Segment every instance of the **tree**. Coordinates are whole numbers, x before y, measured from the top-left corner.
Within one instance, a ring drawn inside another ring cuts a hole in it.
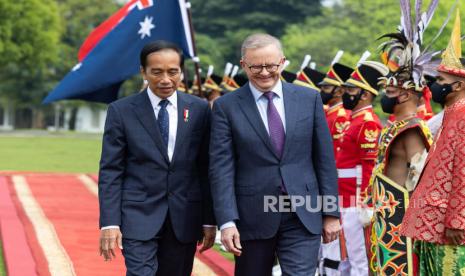
[[[57,75],[58,79],[62,79],[76,63],[78,63],[77,55],[80,47],[92,30],[99,25],[120,8],[121,6],[116,3],[112,0],[101,0],[97,1],[85,0],[64,0],[59,2],[59,12],[64,23],[64,31],[62,34],[61,39],[60,51],[59,55],[61,62],[57,64]]]
[[[338,50],[344,50],[345,52],[341,62],[353,67],[360,56],[366,50],[370,50],[374,55],[376,52],[376,48],[379,43],[375,40],[383,34],[391,30],[387,29],[392,26],[392,31],[395,31],[396,24],[399,20],[399,8],[398,2],[378,0],[369,1],[351,0],[345,0],[341,6],[337,5],[329,8],[325,8],[322,15],[317,17],[309,17],[304,23],[299,25],[295,24],[288,27],[285,34],[282,38],[287,57],[292,61],[290,69],[297,70],[300,62],[305,54],[310,54],[317,63],[319,71],[326,71],[330,62]]]
[[[58,48],[57,43],[59,39],[60,29],[60,19],[57,12],[57,6],[54,0],[45,0],[14,1],[0,1],[0,69],[13,63],[21,64],[23,69],[33,72],[44,68],[51,62],[55,61]]]
[[[34,117],[44,117],[44,113],[50,113],[50,107],[41,105],[42,100],[77,62],[77,53],[81,44],[92,29],[98,25],[120,7],[112,0],[91,1],[87,0],[67,0],[61,1],[45,0],[9,1],[0,1],[0,98],[6,99],[17,108],[27,108],[32,111]],[[42,123],[33,125],[33,127],[43,127]]]
[[[214,65],[215,69],[215,74],[222,75],[222,72],[224,64],[224,58],[222,48],[218,43],[218,42],[207,35],[203,34],[197,34],[196,37],[197,51],[201,61],[202,69],[206,72],[208,65]],[[191,63],[186,64],[187,69],[192,69],[193,67]],[[189,70],[190,76],[194,71]]]
[[[293,0],[285,1],[267,0],[257,1],[239,0],[235,1],[221,0],[192,0],[192,10],[194,27],[197,33],[210,37],[210,42],[215,41],[215,43],[209,44],[204,44],[200,41],[199,46],[209,49],[206,53],[212,50],[214,46],[218,45],[224,59],[220,63],[232,62],[236,64],[240,57],[240,45],[243,39],[248,35],[257,31],[269,33],[278,37],[282,35],[287,24],[301,22],[306,16],[315,16],[320,14],[321,6],[319,0]]]
[[[295,24],[288,26],[282,39],[285,47],[286,56],[292,61],[290,69],[297,70],[299,63],[305,54],[310,54],[317,63],[320,70],[325,71],[337,51],[341,49],[345,51],[341,62],[354,67],[364,50],[369,50],[372,54],[371,59],[378,60],[379,54],[378,46],[381,42],[377,40],[381,35],[390,32],[395,32],[400,20],[400,9],[397,1],[373,0],[369,1],[355,0],[344,0],[341,5],[336,5],[332,7],[324,8],[321,16],[307,18],[303,24]],[[439,29],[446,17],[449,10],[455,0],[440,1],[439,6],[425,35],[425,41],[429,42]],[[449,38],[452,22],[450,22],[441,36],[434,45],[434,49],[441,49],[445,47]],[[425,10],[430,1],[425,1],[423,5]],[[461,12],[465,15],[465,11]]]
[[[54,74],[49,65],[58,61],[57,54],[59,50],[59,37],[61,32],[60,21],[55,1],[49,0],[32,0],[30,1],[0,1],[0,92],[3,97],[14,99],[18,102],[27,101],[35,97],[33,94],[40,90],[47,89],[49,83],[41,80]]]
[[[281,35],[284,29],[287,24],[301,22],[303,18],[320,14],[321,6],[319,0],[290,0],[286,1],[266,0],[259,1],[239,0],[234,1],[224,0],[192,0],[194,24],[197,31],[208,35],[212,37],[222,37],[225,31],[235,31],[241,29],[262,29],[277,36]]]
[[[301,24],[293,24],[287,27],[282,39],[286,56],[292,62],[288,70],[297,71],[304,54],[311,54],[313,61],[317,61],[317,69],[321,71],[326,72],[332,59],[338,50],[345,50],[341,62],[349,66],[355,67],[357,62],[364,51],[368,50],[373,54],[369,59],[379,61],[379,54],[378,45],[382,42],[377,40],[384,33],[395,32],[400,20],[400,9],[398,1],[372,0],[368,1],[356,0],[343,0],[340,5],[324,8],[321,16],[309,17]],[[429,43],[440,28],[455,0],[440,1],[435,14],[424,36],[424,42]],[[431,48],[439,50],[444,49],[447,45],[454,20],[453,16],[443,33]],[[424,11],[431,1],[424,1]],[[377,113],[384,116],[378,105]],[[460,12],[465,17],[465,9]]]

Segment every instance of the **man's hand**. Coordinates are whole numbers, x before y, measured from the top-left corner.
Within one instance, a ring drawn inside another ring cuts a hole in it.
[[[238,231],[236,227],[228,227],[230,228],[226,228],[221,231],[221,241],[222,243],[225,247],[228,252],[232,253],[236,256],[240,256],[242,252],[241,253],[242,248],[240,242],[240,236]]]
[[[203,226],[203,239],[200,241],[199,241],[198,245],[203,244],[202,248],[200,249],[200,253],[201,253],[209,249],[213,246],[216,236],[216,226],[212,227],[213,226]]]
[[[115,251],[116,247],[123,249],[122,244],[122,233],[121,233],[119,228],[111,228],[113,229],[109,229],[101,230],[100,241],[100,256],[104,255],[103,256],[105,261],[110,261],[116,257]]]
[[[446,228],[445,233],[445,235],[447,239],[451,244],[456,245],[460,245],[463,241],[465,237],[465,231],[460,229],[452,229]]]
[[[341,226],[340,223],[339,218],[330,216],[325,216],[323,219],[323,243],[328,243],[333,241],[337,239],[341,230]]]

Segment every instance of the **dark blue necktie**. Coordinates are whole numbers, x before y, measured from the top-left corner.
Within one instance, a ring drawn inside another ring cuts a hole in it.
[[[169,127],[169,116],[168,112],[166,108],[169,102],[167,99],[160,101],[159,105],[160,109],[158,113],[158,119],[157,119],[161,135],[164,142],[167,147],[168,147]]]

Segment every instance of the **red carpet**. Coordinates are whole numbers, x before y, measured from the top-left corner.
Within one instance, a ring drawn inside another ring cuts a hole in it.
[[[4,256],[7,270],[10,276],[19,275],[32,275],[36,274],[36,264],[28,245],[25,230],[17,212],[9,191],[6,177],[0,176],[0,219],[0,231],[2,239],[3,250],[9,254]]]
[[[98,227],[98,203],[94,195],[90,193],[76,177],[67,175],[37,175],[29,177],[25,177],[35,198],[42,208],[46,216],[53,224],[63,246],[71,259],[75,269],[76,275],[123,275],[125,271],[123,257],[118,251],[116,260],[109,262],[103,262],[103,258],[99,256],[98,247],[99,234]]]
[[[195,257],[199,259],[203,262],[213,270],[216,275],[221,276],[225,276],[234,275],[234,263],[233,263],[225,258],[220,254],[217,252],[213,250],[207,250],[201,254],[197,252]]]
[[[70,174],[32,174],[23,175],[26,181],[22,192],[18,191],[11,177],[14,173],[0,173],[0,233],[4,248],[6,266],[10,276],[23,275],[62,275],[52,273],[54,267],[49,264],[55,260],[65,260],[69,265],[70,271],[74,270],[75,275],[125,275],[124,261],[120,251],[117,255],[117,259],[110,262],[104,262],[102,257],[98,256],[98,241],[99,237],[98,222],[98,201],[95,194],[78,179],[78,175]],[[210,269],[209,275],[233,275],[233,264],[215,251],[210,250],[202,254],[197,254],[196,258]],[[50,225],[49,237],[55,237],[55,253],[62,252],[61,259],[50,253],[54,251],[44,241],[43,233],[38,235],[38,229],[49,228],[45,227],[38,228],[38,225]],[[39,211],[38,215],[31,217],[31,209],[34,205]],[[29,190],[31,196],[25,196]],[[92,178],[96,181],[95,174]]]

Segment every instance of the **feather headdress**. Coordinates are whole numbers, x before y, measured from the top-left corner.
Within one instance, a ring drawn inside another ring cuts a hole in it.
[[[454,5],[449,12],[448,16],[434,38],[424,47],[423,35],[429,24],[438,6],[439,0],[431,0],[431,1],[426,11],[422,11],[423,0],[415,0],[415,7],[412,15],[411,0],[400,0],[401,18],[398,32],[385,34],[379,39],[389,39],[380,45],[382,60],[389,68],[391,73],[387,77],[381,78],[384,82],[385,86],[398,86],[408,90],[413,89],[421,93],[425,84],[424,75],[437,76],[436,69],[440,62],[432,59],[441,52],[429,50],[432,45],[440,35],[447,24],[456,5],[458,0],[456,0]]]

